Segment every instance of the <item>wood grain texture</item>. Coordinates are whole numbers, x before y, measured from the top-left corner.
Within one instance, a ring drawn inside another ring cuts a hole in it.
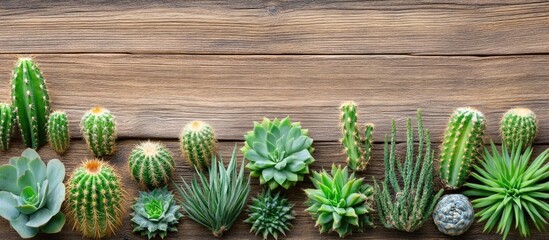
[[[104,1],[29,1],[8,0],[0,2],[0,53],[57,53],[61,52],[144,53],[235,54],[403,54],[426,55],[488,55],[549,53],[549,45],[545,44],[549,36],[549,3],[545,1],[384,1],[251,1],[150,1],[146,0]]]
[[[313,184],[307,179],[286,193],[290,200],[295,206],[296,219],[294,221],[294,229],[283,239],[340,239],[336,234],[326,234],[320,235],[314,226],[314,222],[304,210],[306,197],[301,189],[311,188]],[[367,230],[363,233],[356,233],[347,239],[446,239],[444,235],[438,232],[435,226],[430,219],[423,228],[413,233],[405,233],[386,229],[376,220],[376,228]],[[128,193],[130,200],[137,196],[138,186],[131,178],[127,164],[127,158],[132,148],[139,141],[133,140],[118,141],[118,150],[115,155],[105,158],[119,170]],[[326,142],[315,143],[315,151],[314,156],[316,161],[312,166],[312,170],[329,169],[333,163],[338,164],[344,164],[345,159],[341,147],[338,143]],[[42,147],[39,152],[44,159],[59,158],[64,162],[67,170],[67,175],[81,163],[84,158],[91,156],[82,140],[75,140],[67,154],[60,157],[47,146]],[[168,235],[168,239],[214,239],[210,232],[203,227],[186,218],[180,223],[178,233]],[[375,144],[373,157],[366,172],[359,176],[365,178],[367,183],[372,184],[372,176],[381,180],[383,176],[383,153],[381,144]],[[189,180],[193,171],[180,156],[179,147],[177,141],[163,141],[172,151],[176,157],[176,172],[174,178],[180,184],[180,176]],[[259,239],[249,232],[249,225],[242,223],[246,216],[244,212],[235,225],[224,235],[222,239]],[[467,233],[461,236],[464,239],[500,239],[497,235],[482,233],[483,223],[475,223]],[[61,233],[53,235],[40,234],[37,239],[79,240],[82,236],[70,230],[71,225],[67,224]],[[128,207],[121,231],[116,236],[108,239],[144,239],[131,233],[129,211],[130,203]],[[6,164],[10,157],[19,155],[23,148],[21,143],[15,142],[9,151],[0,155],[0,164]],[[220,152],[227,162],[235,144],[243,145],[239,142],[220,142]],[[1,235],[10,239],[17,239],[17,233],[10,228],[7,221],[0,219]],[[253,178],[251,184],[252,188],[251,196],[256,196],[260,190],[257,179]],[[533,231],[533,239],[540,239],[547,237],[547,233],[543,234]],[[405,150],[405,144],[398,144],[397,149],[398,153],[401,158]],[[535,156],[548,147],[548,145],[538,145],[535,149]],[[438,189],[440,186],[438,177],[435,181]],[[517,239],[518,235],[511,235],[509,239]]]

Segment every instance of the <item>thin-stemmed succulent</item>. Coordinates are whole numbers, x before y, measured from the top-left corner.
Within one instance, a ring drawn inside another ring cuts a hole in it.
[[[252,203],[249,207],[249,217],[244,221],[252,225],[251,232],[255,232],[256,236],[260,235],[266,240],[270,236],[277,240],[280,234],[285,235],[287,231],[289,231],[292,226],[291,222],[294,218],[293,205],[289,203],[288,199],[280,195],[281,192],[273,193],[269,190],[263,192],[256,198],[252,198]]]
[[[161,237],[162,239],[170,232],[176,232],[179,221],[183,216],[179,210],[181,206],[177,205],[174,199],[174,195],[164,187],[162,188],[157,188],[150,192],[139,192],[139,196],[132,206],[133,211],[131,214],[132,218],[133,232],[136,232],[151,239],[157,236]]]

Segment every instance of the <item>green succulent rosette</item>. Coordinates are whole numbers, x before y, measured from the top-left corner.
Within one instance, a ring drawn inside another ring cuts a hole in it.
[[[299,122],[295,123],[291,122],[289,116],[281,120],[276,118],[272,121],[265,117],[261,123],[255,122],[253,131],[249,131],[245,136],[245,145],[241,150],[245,158],[250,161],[246,166],[250,171],[250,175],[254,177],[259,177],[260,184],[267,184],[272,191],[280,186],[286,189],[290,187],[295,186],[298,181],[303,181],[305,175],[309,173],[309,165],[315,161],[312,155],[314,148],[312,147],[313,139],[308,136],[308,130],[302,128]]]
[[[252,203],[249,207],[249,217],[244,222],[251,225],[251,231],[257,235],[261,235],[264,240],[271,236],[276,240],[280,234],[284,235],[292,226],[291,222],[295,217],[293,211],[292,212],[293,204],[289,203],[288,199],[280,195],[280,192],[274,194],[270,191],[266,190],[257,197],[252,199]]]
[[[159,235],[162,239],[167,235],[169,231],[176,232],[179,221],[183,216],[179,210],[181,207],[177,205],[174,199],[174,195],[165,187],[156,189],[150,192],[139,192],[139,196],[132,207],[133,211],[131,220],[134,228],[133,231],[138,233],[151,239]]]

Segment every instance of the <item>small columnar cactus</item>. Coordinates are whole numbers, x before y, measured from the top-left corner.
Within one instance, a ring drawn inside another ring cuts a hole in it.
[[[447,235],[454,236],[460,235],[467,231],[474,221],[474,209],[467,197],[461,194],[449,194],[443,196],[437,204],[433,213],[433,219],[439,231]]]
[[[206,170],[210,165],[211,159],[216,155],[216,142],[217,142],[213,128],[207,123],[200,121],[192,121],[186,125],[182,131],[180,139],[181,149],[185,159],[198,170]]]
[[[446,130],[440,152],[440,166],[439,170],[440,178],[446,189],[456,189],[462,186],[470,174],[471,167],[481,154],[481,149],[483,145],[483,141],[482,137],[486,128],[484,115],[480,111],[470,108],[458,108],[451,116]]]
[[[276,240],[280,234],[285,235],[286,231],[289,231],[292,226],[291,222],[295,217],[293,211],[292,212],[293,205],[289,203],[288,199],[280,195],[280,192],[274,194],[268,190],[260,194],[257,198],[253,198],[252,203],[249,207],[249,218],[243,221],[252,225],[251,230],[253,232],[257,235],[261,235],[264,240],[271,236]]]
[[[524,149],[531,146],[538,132],[538,126],[536,117],[533,111],[527,108],[515,108],[506,112],[502,118],[501,123],[501,133],[502,139],[507,146],[507,147],[512,148],[517,146],[522,142],[522,148]]]
[[[357,126],[357,115],[356,117],[357,105],[353,102],[346,102],[340,107],[341,113],[341,127],[343,136],[341,141],[345,149],[345,152],[347,156],[347,161],[350,169],[354,171],[364,171],[371,157],[371,150],[373,143],[372,135],[374,130],[374,125],[370,123],[366,124],[364,128],[364,140],[361,140],[359,130]]]
[[[67,116],[65,112],[60,111],[56,111],[49,115],[48,126],[48,137],[50,144],[51,148],[56,152],[60,154],[64,153],[68,150],[70,142],[70,136]]]
[[[107,163],[97,159],[86,160],[83,165],[75,169],[67,184],[67,201],[66,212],[73,225],[73,229],[81,233],[86,237],[98,239],[104,237],[114,235],[122,225],[122,218],[126,209],[123,186],[114,168]]]
[[[14,120],[13,113],[13,109],[11,105],[4,103],[0,103],[0,151],[4,151],[8,150],[11,137],[13,130],[13,124]]]
[[[24,144],[28,147],[37,149],[47,143],[47,122],[50,111],[50,101],[45,81],[37,65],[29,58],[20,58],[17,62],[13,70],[13,74],[11,82],[12,86],[12,99],[17,121]]]
[[[85,113],[81,121],[81,129],[84,137],[89,148],[96,157],[99,157],[113,154],[115,150],[116,130],[116,123],[115,118],[107,109],[100,107],[93,107],[92,109]]]
[[[133,232],[136,232],[151,239],[158,235],[163,239],[170,232],[176,232],[179,221],[183,216],[179,210],[181,206],[177,205],[174,199],[174,195],[165,187],[155,189],[151,192],[139,192],[139,196],[132,207],[133,211],[131,214],[132,218]]]
[[[155,143],[150,141],[146,141],[141,143],[134,148],[131,153],[129,159],[129,163],[130,171],[134,180],[150,189],[165,186],[171,178],[174,170],[174,160],[171,152],[166,147],[159,143]]]

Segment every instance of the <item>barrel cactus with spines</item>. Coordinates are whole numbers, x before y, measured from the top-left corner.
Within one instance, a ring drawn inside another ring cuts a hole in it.
[[[372,135],[374,130],[374,125],[370,123],[366,124],[364,128],[364,140],[361,140],[359,127],[357,125],[357,105],[353,102],[345,102],[340,106],[341,114],[341,121],[342,137],[341,142],[344,147],[345,154],[347,155],[347,161],[350,169],[354,171],[364,171],[371,157],[371,152],[373,141]]]
[[[206,170],[210,165],[211,159],[216,155],[216,144],[217,142],[213,128],[208,124],[202,121],[192,121],[186,125],[182,131],[180,139],[181,149],[185,159],[198,170]]]
[[[85,113],[81,121],[81,130],[88,146],[92,153],[97,157],[113,154],[115,152],[116,130],[116,122],[115,118],[108,109],[100,107],[93,107],[92,109]]]
[[[17,62],[13,72],[11,83],[12,91],[12,101],[16,115],[16,118],[24,144],[29,148],[37,149],[47,143],[47,123],[50,112],[50,99],[47,90],[45,81],[38,67],[32,59],[28,58],[20,58]]]
[[[0,151],[4,151],[8,150],[11,137],[13,130],[13,124],[14,120],[13,113],[13,109],[11,105],[4,103],[0,103]]]
[[[64,153],[68,150],[70,143],[70,136],[67,116],[65,112],[60,111],[56,111],[49,115],[48,126],[48,137],[51,148],[56,152],[60,154]]]
[[[104,237],[114,235],[122,225],[122,218],[126,209],[124,192],[122,184],[114,168],[106,162],[96,159],[85,161],[81,166],[75,169],[67,183],[67,199],[66,213],[73,225],[73,229],[81,233],[85,237],[98,239]]]
[[[481,155],[481,151],[483,144],[483,136],[486,126],[485,116],[479,111],[472,108],[458,108],[451,116],[446,130],[440,152],[440,164],[439,172],[441,180],[447,189],[456,189],[462,186],[470,174],[472,166]]]
[[[162,144],[149,141],[141,143],[134,148],[131,153],[129,159],[129,165],[131,174],[135,181],[150,189],[161,187],[166,185],[171,178],[174,170],[174,160],[171,152],[164,146]]]
[[[527,108],[515,108],[506,112],[502,118],[501,122],[501,126],[500,130],[502,138],[507,147],[512,148],[517,146],[522,143],[522,150],[530,146],[531,146],[538,132],[538,125],[537,121],[536,116],[533,111]]]

